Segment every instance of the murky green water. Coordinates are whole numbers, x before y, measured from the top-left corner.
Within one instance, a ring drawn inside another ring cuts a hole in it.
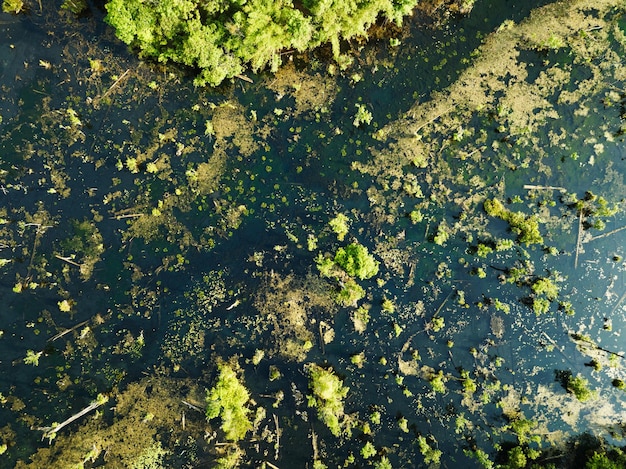
[[[469,18],[452,18],[436,29],[425,28],[423,16],[415,19],[395,47],[385,39],[365,47],[345,75],[329,73],[329,65],[314,57],[302,68],[289,64],[276,76],[259,77],[217,90],[194,89],[186,77],[136,61],[101,24],[101,12],[80,20],[58,14],[53,4],[21,17],[2,16],[0,190],[0,374],[1,467],[228,467],[226,455],[245,467],[392,467],[480,467],[479,458],[506,467],[569,462],[567,440],[584,432],[613,443],[623,432],[623,339],[625,296],[624,135],[624,7],[607,1],[591,10],[580,2],[534,11],[548,2],[514,7],[507,2],[478,2]],[[224,368],[232,369],[249,392],[250,426],[237,443],[224,432],[225,413],[207,422],[205,397]],[[363,245],[379,265],[376,275],[359,278],[335,264],[328,276],[317,266],[351,244]],[[333,372],[325,393],[314,385],[316,365]],[[94,402],[93,408],[61,428],[56,426]],[[370,112],[371,122],[354,125],[359,110]],[[332,224],[343,213],[345,231]]]

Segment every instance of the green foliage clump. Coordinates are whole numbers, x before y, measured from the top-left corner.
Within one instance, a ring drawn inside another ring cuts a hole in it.
[[[442,370],[440,370],[436,373],[432,373],[428,378],[428,380],[433,390],[437,393],[442,393],[442,394],[446,392],[446,384],[445,386],[446,379],[444,375]]]
[[[532,302],[532,308],[535,315],[539,316],[548,312],[550,308],[550,301],[544,298],[534,298]]]
[[[527,245],[543,243],[543,239],[539,231],[539,222],[537,217],[533,215],[527,216],[521,212],[514,212],[506,208],[497,198],[484,200],[484,208],[488,215],[501,219],[509,223],[510,228],[512,232],[518,235],[518,241]]]
[[[354,127],[359,127],[363,124],[370,124],[373,118],[372,113],[368,110],[366,106],[362,104],[356,104],[357,110],[353,122]]]
[[[623,380],[619,379],[615,378],[617,379],[613,379],[612,384],[612,385],[618,389],[622,390],[626,390],[626,384]]]
[[[425,436],[419,435],[417,438],[418,443],[421,454],[424,456],[424,461],[426,464],[430,464],[439,465],[442,453],[443,452],[430,446]]]
[[[436,245],[443,246],[447,242],[450,236],[449,226],[443,221],[437,228],[437,232],[433,239]]]
[[[626,456],[622,450],[615,448],[610,453],[595,451],[589,460],[585,463],[585,469],[623,469],[626,465]]]
[[[371,278],[378,273],[379,264],[369,252],[367,248],[357,243],[352,243],[344,248],[339,248],[335,254],[334,262],[342,268],[349,275],[353,277],[357,277],[362,280]]]
[[[533,283],[531,287],[533,292],[538,295],[544,295],[547,299],[551,301],[555,300],[558,296],[559,292],[559,288],[551,279],[547,278],[539,278]]]
[[[25,10],[25,6],[22,0],[3,0],[2,9],[3,12],[8,13],[18,14]]]
[[[33,352],[35,351],[29,349],[27,352],[25,359],[24,357],[24,362],[25,364],[29,364],[34,366],[38,366],[39,364],[39,360],[43,353],[44,352]]]
[[[376,455],[376,449],[374,445],[369,441],[367,441],[361,449],[360,451],[361,455],[364,459],[368,459]]]
[[[61,6],[61,8],[69,11],[77,15],[83,13],[87,8],[87,4],[86,0],[64,0]]]
[[[588,388],[588,380],[580,375],[574,376],[571,371],[564,371],[556,370],[555,373],[556,378],[567,391],[573,394],[580,402],[584,402],[595,397],[596,393]]]
[[[511,469],[520,469],[525,468],[527,463],[527,459],[522,447],[517,446],[510,449],[507,454],[507,463],[505,467]]]
[[[254,72],[268,67],[274,72],[281,63],[281,52],[287,50],[305,51],[330,41],[335,59],[342,60],[339,41],[357,36],[367,36],[367,30],[381,14],[400,25],[403,16],[410,14],[417,0],[381,0],[374,2],[344,2],[309,0],[295,4],[290,0],[207,1],[197,0],[162,0],[157,2],[140,0],[110,0],[106,5],[106,21],[115,28],[117,37],[125,43],[139,50],[141,56],[155,59],[161,62],[173,62],[198,69],[197,84],[216,86],[224,80],[241,74],[249,66]]]
[[[575,395],[580,402],[584,402],[594,397],[594,393],[588,387],[588,380],[579,375],[575,376],[570,376],[567,382],[567,390]]]
[[[349,220],[347,216],[340,213],[328,222],[333,232],[337,234],[337,239],[342,242],[349,231]]]
[[[227,439],[234,441],[238,441],[244,438],[247,432],[253,427],[248,415],[250,411],[246,406],[251,397],[245,386],[241,383],[232,367],[227,364],[223,363],[219,365],[219,375],[216,384],[207,392],[206,399],[207,404],[206,415],[209,420],[220,417],[222,421],[221,427],[224,432]]]
[[[387,457],[382,455],[381,459],[374,464],[374,469],[392,469],[392,467],[391,463]]]
[[[309,398],[309,405],[317,408],[319,419],[325,423],[333,435],[340,436],[343,431],[349,432],[350,428],[347,422],[344,412],[343,400],[347,394],[350,388],[344,386],[341,379],[333,373],[332,369],[326,369],[312,363],[310,363],[304,366],[309,378],[309,387],[313,393]]]
[[[464,453],[468,456],[476,459],[480,466],[486,469],[494,469],[494,463],[489,459],[489,455],[484,451],[478,448],[472,451],[468,450],[464,450]]]
[[[338,303],[343,306],[348,306],[355,305],[360,299],[364,298],[365,294],[365,290],[353,279],[349,278],[344,281],[341,288],[337,294],[335,298]]]

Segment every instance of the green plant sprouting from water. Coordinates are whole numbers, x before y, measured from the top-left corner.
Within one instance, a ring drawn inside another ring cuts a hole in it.
[[[351,60],[341,55],[340,40],[359,36],[366,37],[368,28],[382,15],[400,25],[404,16],[410,14],[417,2],[413,0],[403,1],[385,0],[357,3],[328,2],[310,0],[294,5],[291,0],[272,1],[256,0],[245,2],[228,2],[188,0],[164,0],[157,2],[147,2],[140,0],[110,0],[106,5],[107,12],[106,21],[115,28],[117,37],[127,44],[139,50],[142,56],[156,59],[160,62],[175,62],[201,70],[196,79],[197,84],[218,85],[225,79],[240,75],[248,66],[255,72],[267,67],[275,72],[281,63],[281,52],[291,50],[304,51],[326,43],[331,43],[334,58],[343,66]]]
[[[335,254],[334,262],[352,277],[356,277],[362,280],[368,279],[376,275],[378,271],[379,264],[369,252],[367,248],[357,243],[352,243],[344,248],[339,248]]]
[[[543,243],[543,238],[539,231],[539,219],[534,215],[528,216],[521,212],[515,212],[508,209],[496,198],[484,200],[484,208],[488,215],[501,219],[509,223],[511,231],[518,236],[518,241],[527,245]]]
[[[206,415],[208,420],[220,417],[221,421],[221,429],[224,431],[226,438],[232,441],[238,441],[244,438],[247,432],[253,427],[248,415],[250,411],[247,406],[250,399],[249,391],[246,388],[240,381],[232,367],[225,363],[218,364],[219,374],[216,383],[211,389],[207,391],[206,400],[207,404],[206,411]]]
[[[355,277],[362,280],[368,279],[376,275],[378,272],[379,263],[368,251],[366,247],[356,243],[352,243],[347,246],[338,248],[334,258],[319,255],[315,260],[321,276],[333,278],[340,282],[341,288],[336,296],[336,301],[340,304],[346,306],[353,305],[365,296],[365,291],[362,286],[356,282]]]
[[[309,405],[316,408],[320,419],[329,429],[333,435],[339,436],[343,433],[349,434],[351,430],[351,423],[349,418],[344,412],[344,407],[343,400],[348,394],[349,388],[343,385],[342,380],[334,373],[332,369],[326,369],[312,363],[305,365],[305,370],[309,378],[309,387],[312,393],[309,397]]]

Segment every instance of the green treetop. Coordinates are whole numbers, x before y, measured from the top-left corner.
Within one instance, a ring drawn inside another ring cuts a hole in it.
[[[367,36],[367,29],[382,15],[400,25],[403,16],[410,14],[418,0],[305,0],[296,6],[288,0],[110,0],[106,5],[106,21],[115,28],[117,37],[125,43],[138,50],[141,56],[155,59],[161,62],[175,62],[200,70],[195,83],[199,85],[217,85],[226,79],[240,74],[249,66],[254,72],[269,67],[274,72],[281,63],[280,53],[286,50],[304,51],[331,42],[334,58],[340,58],[340,40],[359,36]]]
[[[249,392],[246,388],[239,380],[234,370],[227,364],[223,363],[219,365],[219,375],[216,383],[207,393],[206,400],[207,404],[206,415],[209,420],[220,416],[222,423],[221,427],[224,432],[227,439],[234,441],[241,440],[252,427],[252,425],[248,417],[250,411],[246,406],[250,398]]]
[[[336,251],[334,262],[342,268],[352,277],[357,277],[362,280],[371,278],[378,273],[379,263],[375,259],[368,251],[366,247],[356,243],[352,243],[344,248],[340,248]]]

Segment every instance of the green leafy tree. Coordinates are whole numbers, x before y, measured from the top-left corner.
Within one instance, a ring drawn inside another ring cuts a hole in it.
[[[219,375],[216,383],[207,393],[206,400],[207,404],[206,415],[209,420],[220,417],[222,421],[221,427],[225,434],[227,439],[234,441],[242,440],[248,431],[253,427],[248,416],[250,411],[246,406],[250,398],[249,392],[246,388],[239,380],[235,372],[230,365],[223,363],[219,365]]]
[[[332,369],[326,369],[312,363],[305,365],[305,369],[309,377],[309,386],[312,392],[312,395],[309,400],[309,404],[317,408],[318,414],[321,421],[325,423],[333,435],[337,436],[341,435],[342,431],[349,431],[350,427],[345,417],[343,401],[350,389],[344,386],[342,381],[338,376],[333,373]]]
[[[200,70],[195,81],[198,85],[217,85],[225,79],[239,75],[249,66],[254,72],[266,68],[275,71],[281,63],[281,53],[286,50],[305,51],[330,42],[335,58],[341,59],[341,41],[356,36],[367,37],[367,29],[382,15],[400,24],[404,15],[410,14],[418,0],[370,0],[366,1],[322,0],[306,0],[295,5],[289,0],[108,0],[106,21],[115,28],[117,37],[125,43],[138,50],[141,56],[164,62],[175,62]],[[22,3],[17,0],[4,0],[5,4]]]
[[[349,276],[357,277],[362,280],[371,278],[378,273],[379,264],[369,252],[366,247],[356,243],[352,243],[344,248],[339,248],[336,253],[334,262],[347,272]]]

